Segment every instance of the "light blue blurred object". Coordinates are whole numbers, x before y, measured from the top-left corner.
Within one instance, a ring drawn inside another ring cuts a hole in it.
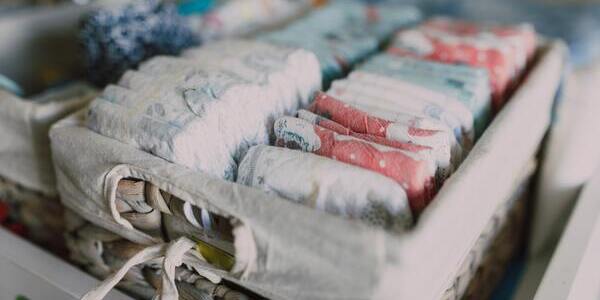
[[[178,12],[182,15],[202,14],[214,8],[215,4],[215,0],[179,0],[178,3]]]
[[[1,74],[0,75],[0,89],[3,89],[8,91],[16,95],[21,96],[23,95],[23,92],[21,88],[17,83],[5,76]]]
[[[449,15],[479,21],[493,21],[514,23],[519,22],[531,22],[535,27],[536,31],[548,36],[562,38],[567,42],[571,51],[571,59],[575,65],[582,65],[600,57],[600,4],[569,3],[569,1],[551,3],[547,2],[528,0],[428,0],[421,3],[423,9],[429,14],[438,14]]]

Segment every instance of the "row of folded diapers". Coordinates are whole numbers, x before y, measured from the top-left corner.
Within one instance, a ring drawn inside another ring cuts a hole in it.
[[[333,161],[319,161],[317,157],[267,146],[257,146],[249,151],[240,165],[237,181],[252,186],[343,215],[365,219],[375,225],[398,229],[411,225],[411,214],[417,216],[432,199],[445,180],[459,165],[490,120],[492,103],[499,109],[510,91],[508,83],[515,84],[520,78],[535,49],[535,34],[528,26],[479,28],[474,25],[445,19],[432,19],[414,29],[399,31],[387,53],[376,55],[357,67],[347,78],[334,81],[329,91],[316,93],[307,110],[301,109],[295,117],[280,117],[274,125],[277,146],[298,149],[369,170],[383,175],[377,180],[364,180],[365,175],[346,176],[350,171],[338,171]],[[406,37],[429,32],[430,28],[445,29],[446,35],[437,33],[445,39],[455,39],[435,54],[429,54],[430,61],[415,59],[412,51],[423,44]],[[513,72],[504,85],[494,90],[494,84],[498,79],[492,74],[500,68],[494,63],[485,61],[485,57],[496,60],[520,55],[524,59],[518,64],[500,64],[501,68],[509,69]],[[474,62],[464,54],[452,59],[441,53],[452,47],[465,49],[480,58]],[[325,178],[335,178],[335,174],[348,180],[338,179],[331,184],[341,184],[314,191],[313,182],[329,182]],[[445,62],[472,64],[477,68],[446,64]],[[337,202],[345,198],[351,206],[345,207]],[[475,46],[482,40],[489,43],[479,48]],[[434,60],[441,56],[443,64]],[[363,184],[356,191],[358,181]],[[347,190],[349,195],[339,195]],[[491,50],[489,44],[497,46]],[[305,182],[304,189],[299,182]]]
[[[271,261],[273,270],[262,275],[269,237],[261,236],[269,226],[282,226],[281,231],[290,230],[282,219],[285,215],[333,240],[334,233],[320,232],[312,211],[294,208],[294,216],[277,210],[289,210],[297,204],[383,228],[394,234],[409,230],[443,184],[459,166],[522,77],[536,49],[535,31],[529,26],[488,26],[440,18],[431,19],[411,29],[395,31],[418,20],[420,14],[412,8],[396,6],[333,5],[320,9],[282,29],[258,36],[255,40],[227,40],[184,51],[180,57],[159,56],[142,63],[137,70],[128,70],[115,85],[110,85],[84,110],[57,124],[50,134],[62,202],[85,220],[70,228],[69,243],[73,256],[99,276],[109,276],[103,284],[86,295],[86,299],[100,299],[124,276],[123,287],[138,296],[149,297],[155,288],[166,299],[204,294],[218,298],[244,298],[244,294],[280,298],[299,296],[298,284],[277,280],[278,272],[291,272],[291,267],[276,269],[286,263]],[[304,299],[341,288],[343,281],[332,266],[332,276],[312,291],[303,290]],[[270,253],[272,259],[285,261],[302,249],[302,241],[296,241],[287,253]],[[293,275],[313,283],[326,278],[311,278],[311,271],[297,264]],[[393,34],[386,52],[374,55],[384,41]],[[124,246],[110,246],[110,242],[127,239]],[[339,222],[325,217],[321,222]]]
[[[17,8],[26,7],[34,5],[57,5],[63,2],[65,2],[65,0],[7,0],[0,4],[0,13],[2,13],[4,9],[5,10],[9,11],[8,10]]]
[[[148,182],[132,180],[121,180],[118,187],[116,204],[124,217],[131,221],[135,226],[165,240],[171,240],[183,234],[199,237],[196,249],[210,262],[230,269],[234,262],[231,256],[213,248],[203,241],[219,242],[215,240],[210,240],[210,236],[231,242],[231,226],[225,218],[210,216],[180,199],[162,191]],[[469,253],[468,258],[456,272],[456,276],[451,286],[444,292],[443,299],[456,299],[460,298],[483,299],[490,296],[494,287],[502,278],[504,266],[512,259],[524,237],[525,203],[522,192],[517,192],[513,198],[498,209]],[[70,210],[65,213],[66,227],[66,239],[69,246],[71,260],[98,278],[105,278],[116,272],[130,259],[144,249],[144,245],[132,242],[114,233],[85,221]],[[188,300],[199,299],[253,299],[260,296],[230,282],[213,282],[186,268],[176,268],[176,285],[182,299]],[[118,286],[137,298],[150,299],[160,285],[161,259],[156,259],[131,268]],[[140,212],[131,210],[131,203],[145,207]],[[147,203],[165,205],[161,210],[155,210]],[[161,215],[160,211],[170,212]],[[223,247],[222,241],[218,244]]]
[[[600,4],[596,1],[581,1],[573,0],[551,1],[527,0],[506,0],[501,2],[493,0],[427,0],[418,2],[420,6],[427,14],[452,16],[458,18],[479,21],[494,20],[499,22],[514,23],[526,21],[534,25],[539,33],[544,36],[560,38],[569,46],[570,62],[577,67],[582,67],[596,60],[600,54],[600,37],[598,30],[600,23],[598,16],[600,12]]]
[[[53,123],[88,104],[96,96],[97,90],[89,84],[70,79],[71,74],[40,83],[41,86],[50,86],[44,92],[33,95],[6,76],[0,74],[0,125],[3,130],[0,134],[0,200],[0,224],[61,256],[66,256],[62,233],[64,229],[62,218],[62,207],[59,202],[50,155],[48,132]],[[178,35],[182,39],[173,39],[173,33],[192,23],[203,29],[197,32],[205,42],[233,36],[244,35],[251,31],[268,30],[270,26],[288,21],[314,5],[318,5],[318,1],[263,0],[264,5],[256,6],[253,1],[231,0],[212,3],[206,7],[208,14],[191,16],[187,23],[172,3],[160,3],[156,1],[143,1],[113,6],[105,6],[102,1],[94,1],[97,7],[84,17],[79,35],[90,70],[97,74],[88,78],[92,82],[99,84],[98,78],[120,76],[121,70],[110,67],[113,63],[121,68],[135,65],[144,58],[159,53],[174,53],[190,45],[189,41],[178,43],[191,35]],[[192,1],[179,1],[178,8],[182,11],[182,6],[193,5]],[[130,63],[126,63],[126,57],[136,51],[135,60]],[[99,65],[110,66],[104,70]],[[53,73],[52,69],[42,71]]]
[[[309,26],[316,20],[332,17],[344,20],[348,31],[355,31],[356,35],[352,36],[337,28],[337,24],[322,27],[321,31],[307,28],[305,34],[313,34],[316,43],[305,48],[319,50],[318,56],[305,50],[289,47],[290,41],[278,40],[263,42],[227,41],[184,52],[182,58],[158,57],[143,63],[137,71],[127,71],[116,86],[110,86],[90,105],[88,126],[104,134],[180,163],[214,177],[234,180],[238,162],[251,145],[269,143],[271,127],[277,116],[291,113],[307,103],[314,92],[320,89],[322,82],[321,70],[336,70],[331,76],[341,77],[346,68],[378,48],[382,38],[369,43],[366,49],[360,42],[373,40],[369,35],[385,22],[392,23],[394,28],[387,28],[388,35],[399,26],[416,22],[419,16],[417,11],[411,8],[397,7],[395,16],[373,17],[374,8],[358,5],[334,5],[313,13],[297,23]],[[209,261],[213,251],[217,265],[229,270],[233,265],[228,257],[233,257],[233,238],[230,233],[224,236],[204,230],[192,237],[210,239],[208,254],[200,250]],[[184,203],[178,211],[197,228],[210,229],[216,218],[204,210],[194,208],[188,203]],[[140,205],[118,201],[121,192],[117,188],[117,203],[114,209],[133,218],[130,222],[137,226],[141,213],[150,218],[161,215],[156,208],[146,207],[140,211]],[[152,99],[150,103],[140,106],[135,103],[144,99]],[[296,34],[299,26],[281,30]],[[157,233],[155,222],[150,233]],[[240,102],[241,97],[248,98],[248,103]],[[175,213],[169,207],[164,212]],[[143,224],[140,228],[150,229]],[[227,219],[219,223],[229,223]],[[358,46],[360,51],[352,50]],[[102,293],[104,288],[96,291]]]
[[[65,227],[62,218],[63,210],[57,198],[53,167],[50,160],[49,141],[47,135],[50,125],[86,104],[98,93],[93,87],[78,82],[62,84],[40,96],[17,97],[24,93],[19,87],[8,79],[3,77],[0,84],[8,92],[2,94],[3,116],[0,126],[5,129],[3,134],[1,168],[2,176],[0,222],[9,228],[61,256],[65,254],[62,236]],[[342,51],[354,51],[350,45],[353,43],[360,44],[360,39],[369,41],[369,50],[360,45],[362,55],[366,55],[376,49],[380,41],[374,43],[366,35],[376,31],[379,26],[393,30],[389,26],[398,26],[415,22],[420,17],[416,10],[409,8],[398,8],[396,17],[380,18],[371,14],[378,11],[365,6],[358,5],[333,5],[312,15],[298,23],[311,24],[313,20],[343,17],[347,25],[356,22],[351,29],[361,34],[354,37],[343,31],[337,30],[335,24],[314,35],[323,37],[323,42],[315,42],[305,47],[311,49],[316,47],[329,48],[320,50],[320,58],[326,68],[338,70],[335,76],[342,76],[342,70],[349,66],[333,66],[333,56],[352,64],[361,58],[357,53],[346,54]],[[321,83],[320,65],[313,57],[309,57],[306,75],[310,75],[306,84],[316,86],[312,88],[301,87],[308,95],[308,90],[317,90]],[[250,3],[242,1],[228,1],[229,6],[221,7],[212,14],[222,13],[225,21],[230,19],[224,11],[233,7],[247,7]],[[277,1],[268,3],[257,11],[271,15]],[[259,13],[258,17],[249,19],[260,22],[247,27],[259,29],[271,23],[261,22]],[[263,68],[261,59],[249,56],[249,65],[255,64],[259,69]],[[324,41],[328,39],[335,39],[336,34],[344,35],[338,43]],[[240,33],[233,32],[216,35],[214,39]],[[369,26],[369,32],[361,31],[360,26]],[[239,30],[245,30],[244,23],[237,23]],[[282,40],[271,44],[285,44],[290,42]],[[230,46],[237,47],[245,45],[234,42]],[[313,56],[306,51],[303,56]],[[259,52],[266,48],[254,48]],[[300,77],[301,71],[295,75]],[[340,15],[339,10],[345,11]],[[284,48],[288,46],[274,46]]]
[[[216,298],[241,297],[238,279],[223,273],[244,261],[234,246],[243,228],[214,213],[230,214],[208,204],[193,205],[141,180],[122,180],[113,186],[116,200],[107,206],[104,187],[98,186],[107,173],[85,172],[96,163],[107,165],[123,160],[144,166],[131,146],[208,176],[205,181],[235,190],[236,185],[222,185],[220,178],[254,187],[289,200],[396,232],[406,230],[464,158],[521,77],[535,47],[535,34],[529,26],[491,27],[438,18],[395,34],[386,53],[371,56],[396,29],[419,20],[415,9],[334,4],[315,12],[280,30],[258,36],[255,41],[229,40],[186,51],[181,57],[157,57],[124,74],[116,85],[110,85],[90,106],[87,116],[77,115],[57,126],[53,135],[60,193],[66,206],[94,224],[77,237],[100,235],[99,241],[117,241],[122,234],[131,251],[117,250],[113,265],[105,269],[96,258],[86,266],[97,276],[107,277],[147,244],[170,241],[181,248],[181,235],[192,239],[197,252],[183,261],[195,270],[178,268],[174,274],[156,275],[162,264],[156,253],[146,272],[118,276],[135,277],[133,287],[124,287],[138,296],[149,298],[154,288],[167,289],[156,284],[157,276],[177,278],[176,290],[199,298],[204,293]],[[34,161],[41,166],[31,167],[25,158],[21,163],[29,182],[43,174],[40,187],[15,184],[21,178],[13,179],[3,198],[16,199],[16,192],[31,192],[43,200],[22,200],[20,206],[35,206],[18,214],[62,219],[61,214],[45,207],[54,205],[56,196],[50,161]],[[86,93],[75,96],[54,96],[54,100],[24,101],[8,94],[2,97],[40,108],[39,128],[22,135],[39,144],[35,149],[48,149],[46,137],[49,125],[85,104],[92,97]],[[73,243],[73,226],[69,226],[69,246],[75,260],[98,253],[99,242]],[[104,153],[86,163],[87,147],[98,147]],[[119,142],[104,142],[104,138],[75,124],[81,123],[94,131]],[[6,121],[31,108],[19,108],[18,112],[8,110]],[[254,292],[269,296],[268,288],[253,285]],[[197,267],[198,260],[206,260],[218,268]],[[367,57],[346,79],[332,81],[342,76]],[[61,221],[49,220],[43,224],[59,224],[56,233],[64,230]],[[142,235],[128,232],[127,228],[142,229]],[[299,151],[266,145],[270,144],[303,150]],[[256,197],[257,202],[277,199]],[[229,279],[225,285],[220,284],[220,277]],[[322,87],[330,87],[326,93],[318,92]],[[72,105],[66,99],[78,99]],[[93,88],[85,88],[93,96]]]

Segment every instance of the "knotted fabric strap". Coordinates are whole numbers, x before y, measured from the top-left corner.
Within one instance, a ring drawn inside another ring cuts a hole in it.
[[[221,277],[209,270],[209,266],[201,256],[194,251],[190,252],[197,245],[186,237],[182,237],[171,242],[147,247],[132,257],[115,273],[106,279],[98,286],[84,295],[81,300],[101,300],[120,282],[131,268],[158,258],[163,258],[162,284],[158,290],[155,299],[166,300],[178,300],[179,296],[175,282],[176,277],[175,274],[176,268],[184,264],[188,265],[201,275],[214,283],[220,283]]]

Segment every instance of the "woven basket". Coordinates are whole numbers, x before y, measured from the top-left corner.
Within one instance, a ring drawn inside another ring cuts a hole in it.
[[[504,276],[510,261],[516,257],[523,248],[525,236],[527,229],[526,217],[531,197],[530,192],[531,174],[523,182],[510,199],[499,207],[477,241],[467,257],[457,271],[456,276],[451,287],[446,290],[443,299],[489,299],[497,286]]]
[[[67,210],[65,216],[67,227],[66,239],[71,261],[77,264],[89,273],[100,279],[104,279],[122,267],[125,262],[139,251],[143,249],[143,245],[133,243],[117,235],[85,221],[71,211]],[[185,268],[177,268],[177,276],[178,280],[177,285],[181,299],[185,300],[208,299],[226,299],[231,300],[256,299],[260,297],[230,282],[215,284]],[[155,294],[155,290],[160,284],[160,260],[133,267],[118,285],[118,287],[133,297],[141,299],[150,299]]]
[[[4,202],[9,208],[12,223],[22,225],[24,230],[18,233],[40,246],[61,257],[66,257],[67,252],[63,236],[64,228],[63,207],[58,198],[47,196],[39,192],[28,189],[19,184],[0,176],[0,202]]]
[[[444,299],[488,299],[502,277],[508,264],[521,249],[525,227],[526,208],[529,200],[529,185],[532,167],[521,185],[510,199],[498,208],[488,225],[461,266],[457,270],[455,279],[444,295]],[[124,217],[137,227],[157,238],[167,241],[173,238],[173,230],[165,227],[169,226],[178,228],[176,235],[184,234],[203,241],[210,235],[189,223],[181,206],[184,202],[164,192],[147,182],[131,179],[122,179],[117,190],[117,206]],[[127,259],[144,247],[123,239],[112,233],[84,221],[70,212],[66,219],[70,219],[67,237],[71,258],[89,272],[100,278],[104,278],[119,269]],[[220,298],[228,294],[224,299],[245,299],[245,295],[238,291],[244,289],[229,283],[222,285],[215,285],[188,271],[180,270],[183,281],[178,284],[183,299],[194,299],[200,295],[209,295]],[[149,264],[132,269],[120,285],[123,290],[139,298],[151,298],[157,284],[151,275],[158,272],[158,265]],[[230,237],[226,232],[230,227],[222,226],[225,222],[217,216],[212,216],[213,222],[221,224],[221,236]],[[130,203],[140,206],[150,207],[146,214],[129,211]],[[226,237],[224,244],[231,243],[230,239]],[[96,245],[92,249],[88,245]]]

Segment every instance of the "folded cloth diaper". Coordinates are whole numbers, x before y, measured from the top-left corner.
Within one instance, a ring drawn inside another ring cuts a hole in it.
[[[357,80],[342,79],[334,81],[330,89],[347,94],[351,94],[355,97],[360,97],[363,99],[370,99],[378,106],[390,111],[399,111],[410,114],[429,118],[437,120],[446,125],[453,135],[456,142],[462,146],[470,145],[468,136],[468,132],[463,132],[463,128],[460,121],[456,115],[449,111],[444,107],[432,102],[425,101],[395,92],[379,89],[376,85],[369,82],[361,82]]]
[[[56,189],[55,172],[51,157],[49,134],[50,126],[73,111],[87,104],[97,94],[96,90],[87,84],[80,82],[73,82],[46,90],[41,94],[25,99],[0,89],[0,205],[10,209],[10,223],[8,227],[29,240],[59,256],[65,255],[64,241],[62,237],[63,231],[62,206],[59,201]],[[0,220],[2,214],[0,206]]]
[[[293,117],[282,117],[275,122],[275,133],[277,137],[277,145],[285,146],[291,148],[296,148],[367,169],[371,170],[391,178],[403,187],[407,194],[413,212],[417,214],[424,209],[428,202],[432,199],[435,192],[435,182],[436,168],[435,161],[425,160],[411,152],[389,147],[366,141],[345,135],[341,135],[327,129]]]
[[[371,114],[371,110],[360,105],[364,101],[370,97],[358,96],[353,93],[349,93],[344,90],[333,87],[327,94],[319,94],[311,107],[312,111],[325,116],[358,133],[368,134],[383,137],[390,140],[416,144],[431,147],[441,161],[449,157],[455,166],[462,160],[463,152],[461,145],[457,142],[452,131],[448,127],[430,126],[420,126],[422,122],[413,122],[404,115],[399,115],[403,118],[395,119],[393,114]],[[389,111],[396,112],[393,107],[386,105],[377,106],[378,111]],[[371,98],[377,102],[377,98]],[[396,111],[403,112],[401,109]]]
[[[97,91],[89,85],[81,82],[74,82],[48,90],[41,94],[28,99],[22,98],[0,89],[0,176],[33,191],[40,193],[46,196],[53,197],[57,195],[54,178],[54,171],[50,155],[48,132],[52,124],[86,104],[96,95]]]
[[[0,75],[0,89],[2,89],[17,95],[22,95],[23,93],[22,88],[15,82],[9,78],[1,74]]]
[[[240,165],[239,173],[237,182],[258,188],[267,192],[271,192],[297,203],[330,213],[353,219],[360,219],[369,224],[397,232],[402,231],[412,224],[412,215],[405,192],[402,187],[391,179],[377,173],[309,153],[277,147],[262,145],[252,147]]]

